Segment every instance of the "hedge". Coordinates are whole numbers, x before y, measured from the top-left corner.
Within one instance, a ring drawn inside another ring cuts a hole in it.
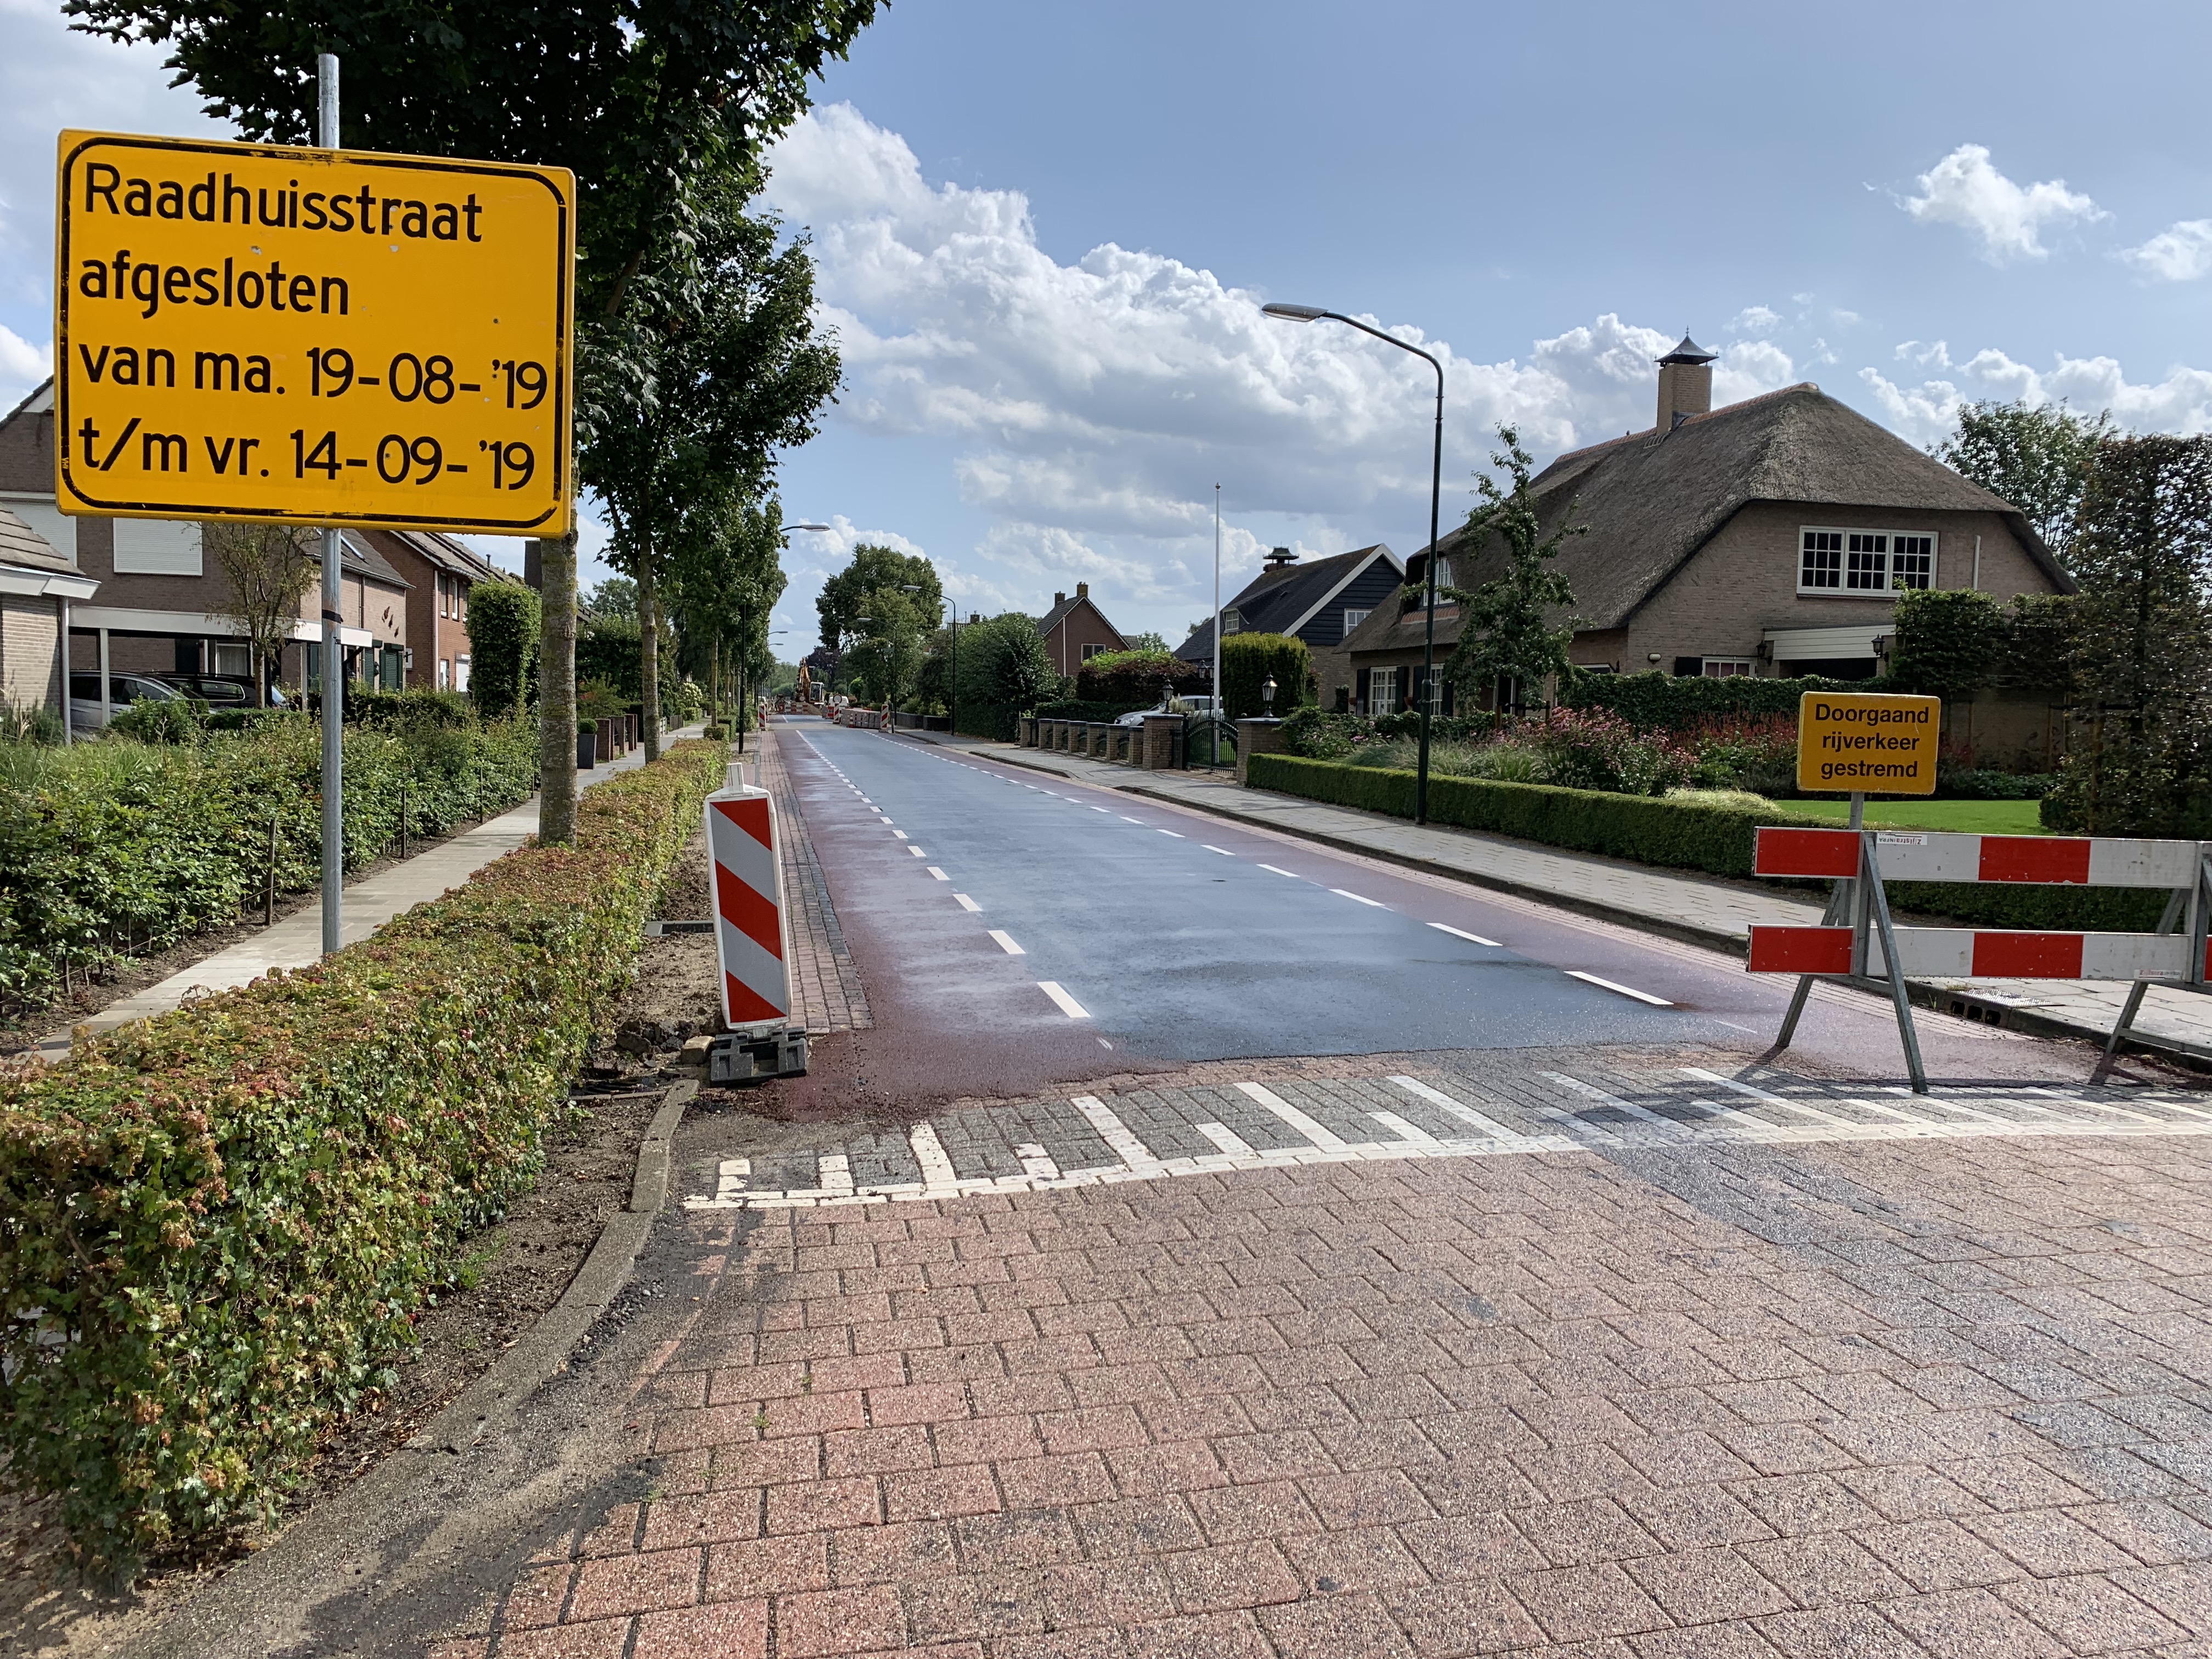
[[[1273,714],[1281,717],[1312,701],[1310,653],[1304,641],[1295,636],[1268,633],[1243,633],[1226,635],[1221,642],[1223,718],[1231,720],[1261,716],[1271,708]],[[1272,706],[1262,696],[1264,684],[1272,678],[1277,684]]]
[[[393,1380],[386,1362],[412,1339],[412,1317],[451,1278],[457,1240],[495,1218],[542,1165],[542,1132],[591,1043],[596,1021],[633,971],[642,923],[726,763],[723,746],[693,741],[584,795],[575,848],[526,847],[311,969],[278,973],[151,1021],[90,1036],[60,1066],[20,1060],[0,1073],[0,1428],[14,1477],[61,1498],[64,1520],[88,1560],[106,1564],[267,1514],[330,1426]]]
[[[1036,718],[1101,723],[1112,722],[1123,714],[1152,709],[1158,706],[1158,699],[1140,702],[1132,702],[1075,698],[1039,703],[1036,711]]]
[[[1844,682],[1816,676],[1775,679],[1748,675],[1720,678],[1668,675],[1654,671],[1628,675],[1581,673],[1561,690],[1559,701],[1565,708],[1612,711],[1644,729],[1682,729],[1708,719],[1769,714],[1797,715],[1802,696],[1807,692],[1884,690],[1873,683]]]
[[[281,893],[311,891],[319,882],[320,733],[317,721],[300,714],[256,714],[252,729],[183,745],[150,745],[109,740],[57,749],[0,744],[0,1008],[21,1016],[61,991],[64,969],[81,975],[169,945],[258,907],[267,880],[272,819],[276,831],[276,884]],[[515,805],[535,789],[538,761],[536,728],[522,721],[445,726],[424,715],[451,712],[447,698],[397,720],[345,730],[345,861],[349,869],[374,861],[405,827],[411,836],[435,835]]]
[[[1651,865],[1738,878],[1752,877],[1756,830],[1763,825],[1834,829],[1834,820],[1784,811],[1434,775],[1429,780],[1430,821]],[[1891,883],[1887,889],[1896,908],[1996,927],[2145,931],[2155,925],[2166,896],[2161,892],[2069,887]],[[1247,764],[1249,786],[1398,817],[1412,817],[1416,774],[1276,754],[1253,755]]]

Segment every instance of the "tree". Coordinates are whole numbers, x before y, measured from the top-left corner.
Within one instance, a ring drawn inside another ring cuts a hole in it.
[[[597,619],[636,622],[639,615],[636,582],[627,577],[617,575],[601,581],[584,594],[580,606],[583,615]]]
[[[1493,465],[1507,472],[1511,487],[1504,489],[1490,474],[1476,475],[1480,501],[1468,519],[1460,544],[1478,557],[1486,553],[1492,537],[1503,544],[1504,574],[1473,590],[1445,586],[1439,591],[1462,606],[1462,634],[1445,669],[1462,690],[1476,700],[1489,694],[1500,678],[1509,677],[1525,687],[1539,686],[1550,677],[1571,675],[1568,651],[1573,633],[1570,621],[1552,621],[1576,603],[1570,582],[1552,563],[1568,538],[1583,533],[1587,526],[1571,524],[1572,502],[1547,537],[1530,489],[1534,459],[1520,447],[1516,427],[1502,424],[1496,430],[1506,449],[1492,456]]]
[[[226,614],[238,621],[246,635],[256,690],[256,706],[266,708],[268,688],[284,646],[301,617],[302,603],[320,582],[320,556],[309,550],[317,533],[305,528],[264,523],[208,523],[202,527],[202,542],[227,584],[230,597]]]
[[[2038,404],[1985,398],[1960,406],[1958,431],[1932,447],[1936,458],[2019,509],[2047,546],[2069,568],[2075,521],[2089,472],[2100,447],[2117,434],[2108,411],[2090,417],[2072,414],[2063,403]]]
[[[844,639],[865,634],[860,618],[872,615],[872,598],[879,592],[903,592],[908,586],[919,590],[908,597],[933,622],[944,611],[941,582],[932,562],[921,554],[906,555],[884,545],[862,542],[855,546],[848,566],[828,579],[816,601],[823,648],[832,651],[842,649]]]
[[[1898,598],[1889,677],[1898,690],[1951,700],[1966,696],[1990,680],[2006,637],[2006,618],[1995,599],[1978,591],[1953,590],[1904,591]]]
[[[975,735],[1004,739],[1013,735],[1016,716],[1033,710],[1040,701],[1057,691],[1060,682],[1034,619],[1015,611],[962,626],[959,631],[957,672],[957,711],[961,730]]]
[[[2082,590],[2067,609],[2075,719],[2057,787],[2047,808],[2052,825],[2094,834],[2199,836],[2212,831],[2212,605],[2207,603],[2206,577],[2212,569],[2212,439],[2154,435],[2108,440],[2098,446],[2085,479],[2070,555]]]
[[[1155,631],[1148,631],[1128,638],[1127,649],[1135,652],[1165,653],[1170,648],[1164,636]]]

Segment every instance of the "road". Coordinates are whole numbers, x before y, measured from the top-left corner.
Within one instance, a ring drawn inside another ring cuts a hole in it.
[[[878,1016],[862,1060],[848,1069],[830,1044],[815,1108],[874,1093],[896,1066],[908,1099],[1024,1091],[1082,1078],[1233,1058],[1694,1044],[1755,1055],[1778,1030],[1791,981],[1753,977],[1717,954],[1279,836],[885,733],[799,720],[781,727],[781,747]],[[2088,1062],[2081,1047],[2004,1037],[1963,1022],[1922,1015],[1920,1033],[1931,1071],[1940,1077],[2081,1079]],[[1805,1064],[1860,1074],[1902,1073],[1893,1016],[1878,1000],[1824,988],[1807,1018],[1795,1053]]]

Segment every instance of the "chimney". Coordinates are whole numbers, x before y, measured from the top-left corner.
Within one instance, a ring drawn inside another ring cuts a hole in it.
[[[1279,570],[1297,562],[1297,555],[1288,547],[1276,547],[1272,550],[1264,567],[1268,571]]]
[[[1066,596],[1064,592],[1056,592],[1054,595],[1054,607],[1066,604]]]
[[[1088,582],[1079,581],[1076,591],[1079,599],[1088,599]]]
[[[1659,361],[1656,427],[1662,438],[1689,416],[1708,413],[1711,408],[1711,364],[1717,355],[1703,349],[1686,333],[1680,342]]]

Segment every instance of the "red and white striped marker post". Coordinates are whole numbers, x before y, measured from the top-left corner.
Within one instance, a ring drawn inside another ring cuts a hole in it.
[[[768,791],[741,786],[712,793],[706,801],[705,814],[725,1022],[732,1030],[786,1021],[791,1006],[782,921],[784,904],[775,823]]]
[[[2212,947],[2206,933],[2212,909],[2212,866],[2201,842],[2107,837],[1989,836],[1900,830],[1769,828],[1758,830],[1753,872],[1760,876],[1838,878],[1839,887],[1821,926],[1753,927],[1748,970],[1802,975],[1777,1043],[1787,1047],[1813,977],[1881,974],[1891,981],[1918,1087],[1917,1052],[1902,987],[1910,975],[2124,981],[2134,987],[2107,1045],[2108,1058],[2132,1023],[2148,983],[2171,983],[2203,990],[2212,979]],[[1999,884],[2029,884],[2165,890],[2171,895],[2155,933],[1893,927],[1889,921],[1886,883],[1892,880]],[[1880,921],[1880,939],[1869,938],[1869,912]],[[1845,900],[1851,922],[1835,926],[1844,909]]]

